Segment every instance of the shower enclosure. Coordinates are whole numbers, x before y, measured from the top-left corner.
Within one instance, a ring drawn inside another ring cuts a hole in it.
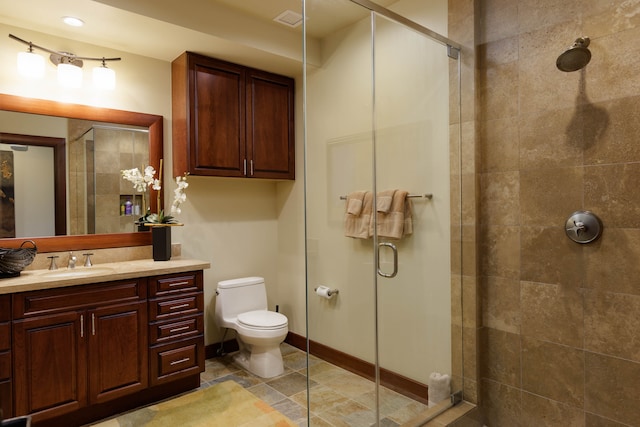
[[[452,395],[461,398],[462,379],[460,236],[459,133],[459,53],[457,45],[436,33],[401,16],[419,15],[444,34],[447,28],[447,1],[423,2],[404,0],[393,3],[394,13],[366,0],[338,1],[305,0],[304,27],[305,177],[307,289],[308,401],[310,425],[393,425],[430,417],[428,385],[437,379],[440,390],[445,374],[452,380],[438,409],[449,407]],[[408,191],[410,207],[399,213],[403,229],[400,238],[386,236],[375,207],[393,190]],[[323,383],[328,380],[321,359],[370,379],[371,383],[356,380],[339,395],[331,394]],[[347,237],[349,226],[345,221],[348,196],[370,192],[373,212],[369,220],[366,207],[350,218],[371,231],[359,237]],[[321,285],[335,291],[330,298],[315,293]],[[404,405],[408,396],[415,404]]]

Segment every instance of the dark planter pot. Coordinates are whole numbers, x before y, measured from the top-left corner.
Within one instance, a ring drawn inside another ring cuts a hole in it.
[[[173,227],[167,226],[151,226],[152,232],[153,256],[154,261],[168,261],[171,257],[171,228]]]

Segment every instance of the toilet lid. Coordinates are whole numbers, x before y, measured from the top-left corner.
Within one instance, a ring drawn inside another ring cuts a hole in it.
[[[256,310],[258,311],[253,311],[242,313],[238,315],[238,322],[245,326],[256,329],[278,329],[287,326],[288,322],[287,317],[279,313],[265,310]]]

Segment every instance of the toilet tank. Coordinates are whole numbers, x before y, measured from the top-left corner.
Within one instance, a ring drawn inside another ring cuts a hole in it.
[[[257,310],[268,310],[267,299],[264,278],[260,277],[246,277],[218,282],[216,298],[216,317],[226,320],[230,320],[235,318],[241,313]]]

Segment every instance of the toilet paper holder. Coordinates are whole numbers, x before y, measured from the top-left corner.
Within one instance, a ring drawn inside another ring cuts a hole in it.
[[[330,297],[339,293],[339,290],[337,289],[330,289],[330,287],[327,291],[327,296]],[[314,287],[314,292],[317,292],[319,288],[323,288],[321,287],[316,287],[315,289]]]

